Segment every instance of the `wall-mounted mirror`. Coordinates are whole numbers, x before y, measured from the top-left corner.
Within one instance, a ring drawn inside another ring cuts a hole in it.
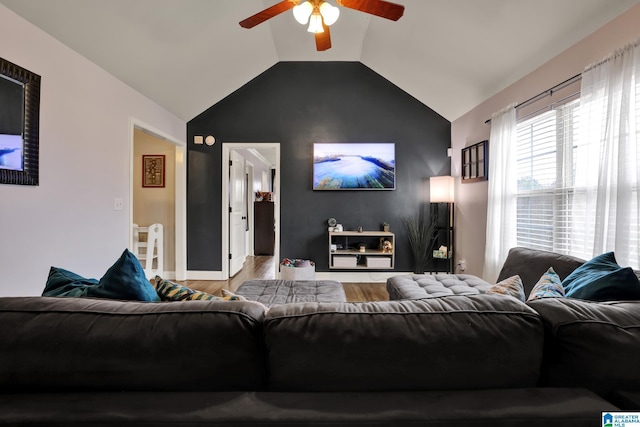
[[[0,59],[0,183],[27,185],[39,185],[39,120],[40,98],[40,76],[1,58]]]

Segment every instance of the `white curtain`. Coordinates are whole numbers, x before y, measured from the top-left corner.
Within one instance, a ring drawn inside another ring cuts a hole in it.
[[[489,145],[488,198],[486,237],[485,258],[483,278],[491,283],[495,283],[501,268],[507,256],[509,249],[516,245],[516,218],[517,198],[516,157],[516,116],[515,103],[492,115]]]
[[[638,189],[640,178],[640,151],[638,147],[640,140],[640,39],[600,62],[587,68],[583,73],[581,87],[581,135],[576,148],[575,195],[572,204],[572,216],[576,218],[584,217],[584,221],[573,221],[573,227],[578,227],[581,235],[587,230],[586,238],[572,241],[572,252],[593,256],[613,250],[619,265],[640,267],[640,257],[638,252],[640,225]]]

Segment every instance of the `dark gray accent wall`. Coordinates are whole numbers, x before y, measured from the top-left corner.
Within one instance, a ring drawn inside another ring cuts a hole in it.
[[[403,224],[404,217],[418,213],[428,200],[428,177],[450,174],[450,160],[447,156],[447,149],[450,145],[450,122],[372,70],[358,62],[280,62],[189,122],[187,126],[188,155],[187,164],[187,270],[220,271],[221,267],[222,144],[226,142],[277,142],[281,144],[281,192],[278,196],[281,204],[281,257],[310,259],[316,262],[316,271],[328,271],[328,251],[327,218],[334,217],[349,230],[361,226],[365,229],[380,230],[382,222],[389,222],[396,237],[396,271],[411,271],[413,267],[411,252]],[[312,191],[313,142],[394,142],[396,152],[396,190]],[[214,135],[217,141],[213,147],[192,144],[194,135]]]

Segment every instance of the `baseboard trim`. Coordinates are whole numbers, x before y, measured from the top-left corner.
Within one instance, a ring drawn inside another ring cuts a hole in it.
[[[414,274],[410,272],[389,271],[391,272],[373,271],[359,271],[357,272],[316,272],[315,275],[316,280],[333,280],[341,282],[354,283],[384,283],[388,278],[400,275]]]
[[[227,278],[223,278],[221,271],[202,271],[186,270],[186,280],[224,280]]]

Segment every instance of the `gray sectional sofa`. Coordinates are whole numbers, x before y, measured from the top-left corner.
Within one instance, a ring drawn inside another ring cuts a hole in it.
[[[411,300],[359,303],[296,303],[272,306],[266,313],[263,305],[249,301],[203,301],[148,303],[90,299],[33,297],[0,298],[0,425],[91,426],[129,425],[240,426],[472,426],[600,426],[602,412],[633,408],[633,398],[640,385],[640,302],[591,303],[577,300],[546,299],[525,304],[507,296],[478,294]]]

